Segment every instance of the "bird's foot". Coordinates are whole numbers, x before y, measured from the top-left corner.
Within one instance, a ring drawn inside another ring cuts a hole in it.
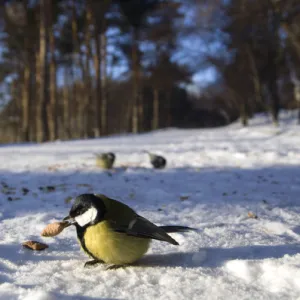
[[[104,262],[100,260],[91,260],[89,261],[88,261],[84,264],[84,268],[87,268],[95,266],[99,264],[101,264]]]
[[[115,270],[120,268],[124,268],[127,266],[125,265],[118,265],[110,264],[112,265],[108,265],[106,269],[107,270]]]

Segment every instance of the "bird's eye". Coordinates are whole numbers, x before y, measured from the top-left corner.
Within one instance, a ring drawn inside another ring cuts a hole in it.
[[[79,215],[83,214],[86,210],[83,206],[80,206],[77,210],[77,215]]]
[[[75,217],[80,215],[84,213],[85,210],[83,206],[77,206],[77,207],[73,209],[70,213],[70,216],[74,218]]]

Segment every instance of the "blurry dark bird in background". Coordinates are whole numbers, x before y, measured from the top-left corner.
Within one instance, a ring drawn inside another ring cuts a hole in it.
[[[166,166],[167,162],[167,160],[162,156],[151,153],[147,151],[144,151],[149,155],[150,161],[150,162],[155,169],[162,169]]]

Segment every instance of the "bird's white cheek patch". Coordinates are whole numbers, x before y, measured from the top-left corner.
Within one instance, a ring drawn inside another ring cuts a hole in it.
[[[75,221],[82,227],[95,220],[96,216],[97,216],[97,212],[96,208],[92,207],[91,207],[84,213],[83,214],[76,217],[75,216]]]

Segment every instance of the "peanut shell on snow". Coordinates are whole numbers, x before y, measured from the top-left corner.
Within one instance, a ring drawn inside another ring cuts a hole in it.
[[[55,223],[51,223],[46,226],[41,233],[41,236],[48,237],[52,237],[57,235],[63,231],[64,229],[65,228],[69,226],[71,224],[68,222],[53,222]]]
[[[23,247],[33,250],[40,251],[45,249],[49,247],[47,244],[41,243],[37,241],[27,241],[23,243]]]

